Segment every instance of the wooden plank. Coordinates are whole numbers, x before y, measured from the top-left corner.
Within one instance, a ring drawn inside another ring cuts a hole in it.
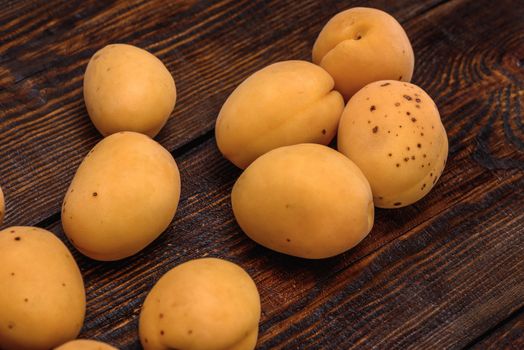
[[[110,42],[127,42],[146,48],[159,56],[174,74],[180,95],[174,114],[157,139],[171,151],[202,135],[211,136],[215,118],[224,100],[234,87],[250,73],[272,62],[288,59],[309,59],[313,42],[323,24],[335,13],[342,9],[356,5],[357,1],[236,1],[231,0],[215,1],[67,1],[47,1],[41,5],[30,1],[12,3],[0,15],[0,129],[2,146],[0,150],[0,184],[4,189],[8,202],[6,224],[34,224],[59,211],[61,200],[78,164],[100,137],[87,117],[81,91],[83,73],[90,56],[98,49]],[[404,0],[392,4],[383,0],[367,4],[388,10],[404,22],[443,0],[428,0],[415,2]]]
[[[355,264],[324,283],[318,283],[304,300],[308,300],[303,309],[293,314],[283,312],[287,317],[269,325],[261,340],[265,348],[296,348],[302,344],[313,346],[325,344],[333,348],[382,348],[392,349],[419,348],[459,348],[469,343],[471,337],[482,333],[512,312],[515,304],[522,301],[521,296],[524,290],[523,238],[519,230],[524,216],[513,199],[513,191],[524,185],[521,175],[486,193],[478,191],[470,197],[471,203],[464,202]]]
[[[478,350],[502,350],[500,349],[516,350],[524,348],[524,309],[521,309],[499,326],[492,330],[487,335],[483,337],[475,344],[471,346],[471,349]]]

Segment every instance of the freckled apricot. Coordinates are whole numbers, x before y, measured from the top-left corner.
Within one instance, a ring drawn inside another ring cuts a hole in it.
[[[368,85],[353,96],[348,103],[341,118],[338,133],[338,149],[352,160],[362,171],[369,181],[375,200],[375,206],[386,208],[406,206],[420,199],[429,192],[442,172],[448,152],[448,140],[437,109],[431,98],[420,88],[413,84],[394,81],[378,81]],[[370,133],[367,123],[373,112],[369,108],[370,104],[388,114],[390,118],[374,118],[375,126]],[[396,127],[398,131],[395,136],[383,131]],[[401,109],[410,113],[395,113]],[[419,128],[430,131],[418,133]]]
[[[0,233],[0,349],[51,349],[77,337],[84,320],[85,310],[85,289],[80,271],[67,247],[52,233],[41,228],[19,226],[3,229]]]

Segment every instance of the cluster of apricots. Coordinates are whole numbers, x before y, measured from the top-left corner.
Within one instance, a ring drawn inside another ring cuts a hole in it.
[[[432,99],[419,87],[410,83],[414,68],[414,54],[408,38],[400,24],[387,13],[372,8],[353,8],[336,15],[324,26],[313,47],[313,63],[299,60],[274,63],[250,75],[227,98],[216,120],[216,142],[223,155],[244,171],[233,187],[231,197],[233,213],[241,229],[253,240],[270,249],[298,257],[315,259],[331,257],[344,252],[361,242],[373,228],[375,207],[396,208],[412,204],[428,194],[442,173],[448,153],[448,141],[438,110]],[[90,258],[103,261],[114,261],[134,255],[155,240],[172,222],[180,200],[181,178],[176,161],[167,150],[153,139],[166,123],[176,104],[176,85],[171,73],[159,59],[145,50],[127,44],[111,44],[91,56],[84,77],[84,98],[89,116],[104,138],[84,157],[66,193],[62,207],[62,223],[66,236],[77,250]],[[13,226],[0,231],[0,349],[14,350],[116,350],[113,346],[92,340],[76,340],[84,322],[86,307],[86,295],[82,275],[70,251],[53,233],[36,227]],[[248,273],[236,264],[217,258],[193,259],[176,266],[159,279],[144,301],[139,318],[139,338],[144,349],[253,350],[257,343],[261,304],[257,287]],[[5,213],[4,197],[0,188],[0,225]],[[337,150],[327,146],[337,136]]]

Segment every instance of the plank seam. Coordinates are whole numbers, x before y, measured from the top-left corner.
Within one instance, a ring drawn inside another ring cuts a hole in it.
[[[498,330],[519,317],[524,313],[524,304],[517,309],[511,313],[505,318],[490,328],[485,332],[474,339],[465,345],[463,349],[472,349],[476,345],[487,339]]]

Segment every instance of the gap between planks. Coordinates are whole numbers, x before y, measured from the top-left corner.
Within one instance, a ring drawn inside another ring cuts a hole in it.
[[[463,349],[472,349],[475,345],[479,344],[488,339],[498,331],[507,325],[511,323],[524,315],[524,305],[522,305],[515,310],[504,319],[490,328],[485,332],[477,337],[473,339]]]

